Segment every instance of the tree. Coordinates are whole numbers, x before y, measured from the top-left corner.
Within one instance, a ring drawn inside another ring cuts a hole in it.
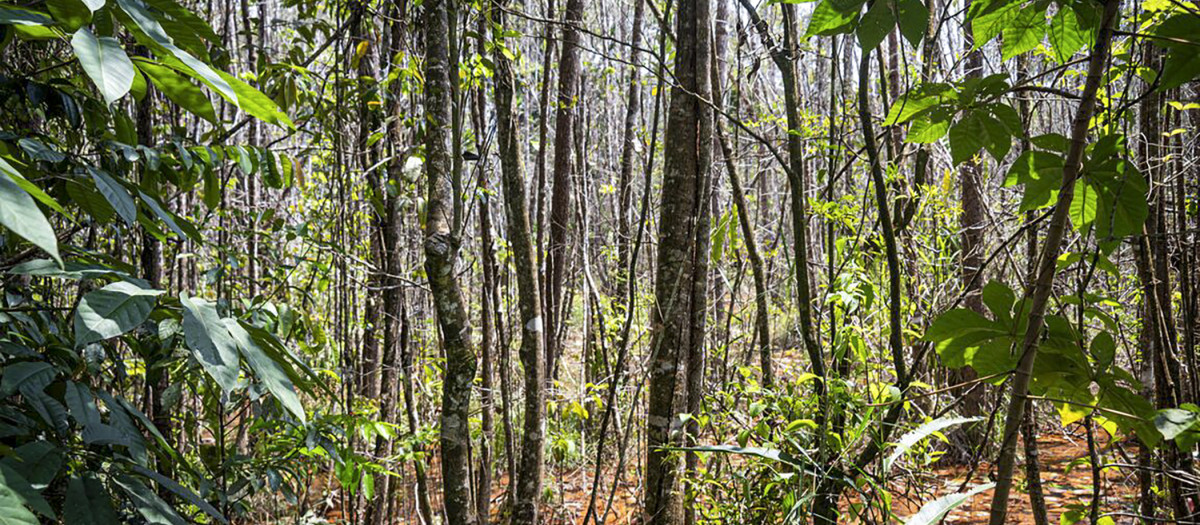
[[[498,150],[500,158],[508,239],[515,265],[521,329],[520,359],[524,368],[525,390],[523,436],[516,482],[513,515],[513,523],[538,524],[544,449],[544,413],[546,365],[543,350],[543,325],[539,291],[521,161],[520,139],[515,125],[513,101],[516,84],[512,63],[505,53],[508,42],[502,37],[507,1],[501,0],[493,4],[493,50],[492,59],[495,64],[494,91],[498,132]]]
[[[476,371],[476,354],[470,346],[470,328],[461,287],[455,271],[459,241],[454,235],[453,212],[452,168],[449,148],[451,121],[450,32],[447,0],[432,0],[424,5],[425,46],[425,167],[428,195],[425,213],[425,269],[429,281],[446,360],[446,375],[442,387],[441,446],[443,489],[447,519],[452,523],[473,524],[477,522],[474,503],[470,495],[470,466],[469,457],[470,433],[468,417],[472,384]]]
[[[647,420],[647,480],[644,512],[646,523],[662,524],[681,523],[683,518],[677,483],[679,463],[665,447],[680,443],[671,437],[676,415],[687,398],[686,388],[696,386],[687,367],[701,357],[695,352],[703,346],[703,317],[706,304],[693,302],[703,297],[707,284],[704,262],[709,254],[700,248],[708,241],[707,220],[712,137],[711,108],[703,101],[710,96],[710,3],[706,0],[684,0],[676,10],[676,50],[673,73],[678,83],[672,89],[667,117],[659,236],[660,242],[656,265],[655,306],[651,309],[650,378]]]

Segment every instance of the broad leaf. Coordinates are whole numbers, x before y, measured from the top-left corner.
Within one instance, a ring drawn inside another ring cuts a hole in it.
[[[856,29],[856,35],[864,52],[869,52],[878,47],[895,26],[895,16],[889,6],[890,1],[875,1],[861,19]]]
[[[131,61],[117,40],[111,37],[95,37],[87,27],[78,30],[74,35],[71,42],[81,66],[96,85],[107,103],[112,104],[129,92],[133,82],[135,72]]]
[[[117,525],[119,521],[111,505],[112,497],[107,491],[99,480],[89,474],[82,478],[73,475],[67,483],[66,499],[63,509],[63,517],[65,522],[74,524],[87,525]]]
[[[1200,414],[1188,410],[1178,409],[1163,409],[1158,411],[1154,419],[1154,425],[1162,435],[1164,439],[1172,440],[1179,435],[1188,430],[1200,419]]]
[[[139,69],[171,100],[187,111],[200,117],[213,124],[217,124],[218,120],[215,111],[211,102],[201,89],[175,70],[146,60],[140,59],[134,61]]]
[[[28,193],[14,182],[8,175],[5,169],[0,169],[0,224],[45,251],[61,265],[62,261],[58,251],[57,238],[49,222]],[[12,167],[5,163],[0,168]]]
[[[267,356],[250,335],[236,319],[226,318],[224,322],[227,329],[237,343],[242,355],[246,360],[256,375],[286,410],[292,414],[303,424],[306,420],[305,411],[296,393],[292,382],[279,363]]]
[[[25,506],[53,521],[56,517],[50,506],[38,490],[34,488],[26,478],[7,465],[0,463],[0,485],[5,486],[17,496]]]
[[[101,289],[86,294],[82,299],[76,311],[74,320],[76,348],[80,348],[88,344],[121,335],[141,325],[149,316],[157,301],[157,296],[163,294],[162,290],[145,289],[130,283],[121,281],[110,284]]]
[[[105,172],[101,170],[89,167],[88,172],[92,177],[96,185],[97,190],[101,193],[121,218],[130,226],[135,225],[137,221],[137,205],[127,189]]]
[[[227,392],[232,392],[236,387],[239,370],[239,361],[236,341],[231,336],[213,304],[202,299],[189,297],[185,294],[179,298],[184,308],[183,323],[186,344],[193,350],[193,354],[208,374],[213,377],[221,388]]]
[[[835,6],[836,2],[832,0],[823,0],[815,7],[804,37],[819,36],[829,36],[849,32],[858,16],[858,7],[851,9],[840,10]],[[861,2],[857,4],[861,6]]]
[[[157,495],[137,479],[127,475],[121,475],[116,477],[115,481],[125,492],[129,496],[137,510],[148,523],[159,525],[187,525],[187,521],[181,517],[166,503]]]

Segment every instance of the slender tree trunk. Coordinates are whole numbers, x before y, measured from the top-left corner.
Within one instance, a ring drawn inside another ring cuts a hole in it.
[[[477,357],[470,345],[470,329],[461,287],[455,272],[459,240],[454,237],[453,202],[458,197],[452,190],[452,163],[449,145],[451,126],[450,23],[448,15],[448,0],[427,0],[424,6],[425,54],[425,165],[428,188],[424,245],[426,269],[446,358],[446,371],[443,383],[441,425],[441,451],[444,500],[447,518],[450,523],[472,525],[478,521],[470,494],[469,453],[470,439],[468,413]]]
[[[550,208],[549,240],[547,259],[547,278],[544,315],[546,319],[545,342],[547,380],[553,379],[555,371],[555,364],[559,354],[558,343],[560,328],[560,316],[564,315],[563,294],[563,285],[569,251],[568,240],[574,181],[572,153],[580,81],[579,40],[578,26],[582,23],[583,9],[583,0],[567,0],[564,12],[561,55],[559,64],[558,93],[556,100],[553,179]]]
[[[647,416],[647,456],[644,522],[648,524],[676,524],[682,521],[682,510],[677,492],[678,462],[662,447],[679,443],[672,438],[671,428],[678,406],[675,401],[687,402],[686,387],[701,364],[688,361],[701,359],[695,353],[704,339],[702,313],[706,305],[692,302],[707,299],[699,287],[707,287],[706,268],[697,258],[709,256],[699,249],[709,232],[705,228],[709,206],[706,199],[712,143],[710,107],[701,100],[710,97],[709,61],[711,52],[710,4],[708,0],[681,0],[676,17],[676,46],[674,73],[677,84],[672,90],[665,137],[666,144],[655,297],[655,305],[651,310],[651,344],[649,406]]]
[[[618,222],[617,242],[618,254],[616,277],[616,297],[623,301],[627,293],[631,276],[629,270],[629,255],[632,239],[630,220],[633,213],[633,202],[632,179],[635,160],[636,128],[641,102],[640,69],[639,50],[642,40],[642,23],[644,18],[645,0],[634,0],[634,11],[631,31],[629,38],[631,51],[628,59],[631,64],[626,97],[627,102],[623,123],[618,184],[618,207],[616,211]],[[632,304],[626,304],[624,308],[632,308]]]
[[[1009,496],[1012,488],[1012,475],[1015,464],[1017,435],[1023,421],[1030,380],[1037,354],[1037,347],[1047,305],[1056,272],[1056,265],[1067,226],[1070,204],[1080,170],[1091,119],[1095,107],[1096,97],[1110,53],[1110,44],[1121,3],[1117,0],[1106,0],[1097,37],[1088,61],[1088,71],[1079,105],[1071,125],[1070,144],[1065,158],[1062,182],[1038,262],[1037,279],[1031,284],[1029,293],[1030,305],[1028,328],[1019,349],[1020,358],[1012,380],[1012,393],[1006,415],[1000,451],[997,461],[997,479],[991,507],[990,525],[1002,525],[1007,521]]]
[[[516,80],[511,61],[498,49],[493,53],[498,142],[509,244],[516,273],[522,337],[519,354],[525,372],[524,431],[514,502],[513,524],[538,524],[540,491],[543,465],[544,436],[545,363],[543,349],[543,323],[533,246],[521,163],[520,140],[514,117],[513,102]],[[495,38],[500,38],[499,31],[503,30],[507,0],[499,0],[493,13]]]

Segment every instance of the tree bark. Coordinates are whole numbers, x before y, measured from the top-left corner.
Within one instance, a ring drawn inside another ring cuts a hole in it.
[[[682,382],[680,376],[689,367],[688,358],[701,359],[695,353],[703,342],[703,304],[693,304],[706,298],[699,288],[707,286],[705,268],[697,258],[708,257],[707,251],[699,251],[709,233],[705,228],[709,206],[706,200],[712,144],[711,109],[703,100],[710,97],[710,0],[681,0],[676,15],[676,50],[673,73],[677,83],[672,90],[665,135],[664,174],[655,288],[655,304],[650,313],[651,348],[647,422],[647,455],[644,524],[674,524],[683,521],[676,483],[679,466],[675,455],[662,448],[679,443],[672,438],[672,424],[675,420],[678,396],[686,403],[686,384],[694,382],[695,361]]]
[[[452,231],[453,200],[457,198],[452,189],[452,161],[449,147],[452,122],[448,0],[429,0],[424,4],[425,56],[425,163],[428,191],[424,240],[425,266],[444,348],[446,368],[443,385],[440,439],[445,509],[449,523],[472,525],[478,521],[470,494],[469,453],[470,439],[468,412],[476,365],[476,355],[470,345],[470,329],[461,287],[455,272],[459,242]]]
[[[518,303],[522,333],[519,355],[524,369],[525,386],[523,438],[517,476],[512,523],[534,525],[538,521],[544,447],[545,364],[543,349],[543,325],[540,298],[521,162],[520,140],[514,117],[513,99],[517,80],[511,62],[495,45],[492,59],[495,65],[494,88],[497,123],[498,149],[500,157],[509,246],[512,253],[518,288]],[[500,40],[508,1],[499,0],[493,13],[495,39]]]
[[[554,165],[550,208],[549,241],[547,257],[547,279],[545,301],[545,343],[547,380],[552,379],[559,352],[558,345],[560,318],[564,313],[563,296],[563,285],[567,259],[569,255],[568,239],[570,218],[572,207],[574,166],[572,161],[574,130],[580,80],[579,41],[578,27],[582,22],[583,0],[567,0],[564,12],[564,23],[561,36],[562,46],[559,65],[558,88],[556,103],[554,149]]]

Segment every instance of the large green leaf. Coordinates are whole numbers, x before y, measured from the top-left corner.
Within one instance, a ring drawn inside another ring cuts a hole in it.
[[[111,37],[95,37],[88,28],[84,27],[78,30],[72,38],[71,42],[81,66],[96,85],[107,103],[111,104],[129,92],[133,84],[135,72],[131,61],[118,41]]]
[[[287,115],[283,113],[273,100],[245,82],[225,72],[217,72],[230,85],[236,94],[236,98],[228,99],[247,113],[263,121],[288,129],[293,129],[294,125]]]
[[[216,508],[202,498],[192,490],[171,479],[166,477],[159,473],[139,465],[134,465],[134,471],[153,480],[160,486],[175,494],[190,504],[195,506],[220,523],[225,524],[230,523]]]
[[[70,32],[74,32],[91,21],[93,10],[91,7],[80,0],[46,0],[46,6],[48,10],[58,23],[66,30]]]
[[[37,488],[42,489],[50,484],[56,477],[63,463],[63,451],[48,441],[33,441],[15,448],[13,455],[3,458],[0,463],[16,471]]]
[[[224,97],[232,101],[237,101],[237,94],[224,78],[219,75],[217,71],[204,62],[198,59],[176,45],[173,38],[168,34],[159,21],[140,0],[116,0],[123,12],[128,15],[142,34],[150,39],[146,44],[155,46],[181,62],[187,69]]]
[[[66,523],[85,525],[116,525],[120,523],[111,505],[112,498],[99,480],[89,474],[84,477],[72,476],[67,484],[66,499],[63,509],[63,518]]]
[[[236,319],[226,318],[224,324],[235,341],[255,374],[286,410],[293,414],[303,424],[306,420],[305,411],[296,393],[292,382],[279,363],[267,356],[247,331]]]
[[[888,1],[875,1],[858,23],[856,34],[864,52],[870,52],[879,46],[896,25],[895,15],[890,8]]]
[[[908,40],[911,45],[916,46],[924,37],[929,25],[930,13],[923,0],[899,0],[897,4],[898,11],[897,16],[898,25],[903,36]]]
[[[949,142],[953,164],[958,165],[973,157],[987,143],[988,137],[983,124],[976,112],[972,111],[968,113],[958,122],[952,125],[949,130]]]
[[[23,361],[14,363],[3,368],[3,373],[0,377],[0,397],[8,397],[26,388],[26,385],[35,384],[45,385],[55,377],[56,373],[54,368],[48,363],[39,361]]]
[[[139,59],[134,62],[140,70],[171,100],[184,109],[214,124],[219,123],[216,114],[211,102],[201,89],[188,79],[171,68],[143,59]]]
[[[150,524],[157,525],[187,525],[187,521],[181,517],[165,502],[157,495],[137,479],[127,475],[119,475],[115,480],[118,486],[122,488],[128,496],[141,516]]]
[[[858,16],[859,7],[863,2],[859,2],[853,9],[838,10],[837,2],[831,0],[823,0],[815,8],[806,31],[805,37],[818,36],[829,36],[848,32],[852,30],[854,23]]]
[[[45,251],[61,265],[62,261],[58,249],[57,239],[49,222],[28,193],[14,182],[6,173],[7,169],[0,169],[0,224]],[[0,159],[0,168],[12,168],[7,163]]]
[[[97,190],[101,193],[121,218],[130,226],[135,225],[137,221],[137,205],[127,189],[105,172],[101,170],[89,167],[88,171],[96,185]]]
[[[239,362],[237,344],[229,332],[213,304],[200,298],[194,298],[184,294],[179,297],[184,308],[183,323],[186,344],[193,350],[193,354],[208,374],[213,377],[221,388],[227,392],[232,392],[236,387],[239,371]]]
[[[51,17],[44,13],[36,11],[8,6],[0,6],[0,25],[37,26],[50,25],[55,22]]]
[[[1024,1],[998,0],[973,0],[967,16],[971,23],[972,34],[974,41],[974,48],[978,49],[1000,34],[1007,27],[1020,15]]]
[[[25,506],[52,520],[56,517],[50,506],[38,490],[34,488],[26,478],[7,465],[0,463],[0,485],[4,485],[14,492]]]
[[[1178,409],[1163,409],[1158,411],[1154,419],[1154,425],[1162,435],[1164,439],[1173,440],[1177,436],[1190,429],[1200,418],[1200,414],[1188,410]]]
[[[13,488],[8,485],[7,480],[0,480],[0,525],[39,525],[39,521],[37,517],[25,507],[22,499]]]
[[[163,293],[161,290],[145,289],[130,283],[121,281],[110,284],[101,289],[86,294],[81,300],[74,317],[76,347],[82,347],[88,344],[118,336],[135,328],[145,322],[156,303],[157,297]]]
[[[1027,151],[1017,158],[1010,168],[1005,181],[1005,186],[1012,186],[1020,183],[1026,187],[1018,211],[1022,212],[1046,207],[1054,203],[1061,187],[1064,162],[1063,157],[1054,153],[1042,151]]]
[[[1065,63],[1080,49],[1086,45],[1086,33],[1080,26],[1074,10],[1070,9],[1059,9],[1053,18],[1047,32],[1049,39],[1052,54],[1058,63]]]
[[[1020,10],[1019,14],[1002,30],[1002,59],[1006,60],[1015,56],[1035,49],[1042,41],[1046,30],[1045,9],[1029,8]]]

